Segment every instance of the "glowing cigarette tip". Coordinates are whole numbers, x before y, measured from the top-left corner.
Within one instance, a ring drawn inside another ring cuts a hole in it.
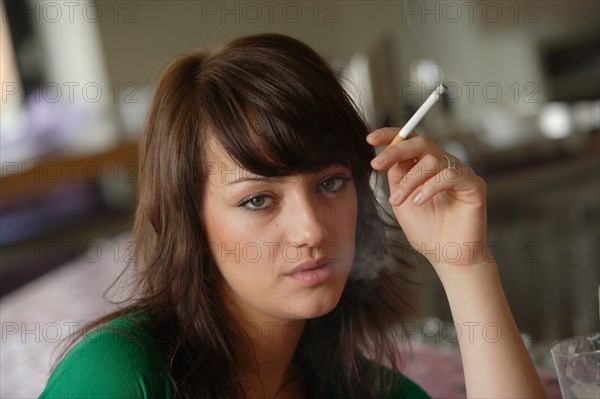
[[[390,146],[402,140],[406,139],[422,119],[425,115],[441,97],[445,93],[448,87],[441,83],[432,93],[423,104],[415,113],[404,126],[390,144]]]

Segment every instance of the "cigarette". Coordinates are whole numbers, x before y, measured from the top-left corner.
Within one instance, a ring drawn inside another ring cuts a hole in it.
[[[395,137],[389,145],[395,144],[407,138],[408,136],[414,129],[422,119],[428,111],[432,108],[434,104],[438,102],[442,95],[446,92],[447,88],[444,84],[440,84],[422,105],[408,121]]]

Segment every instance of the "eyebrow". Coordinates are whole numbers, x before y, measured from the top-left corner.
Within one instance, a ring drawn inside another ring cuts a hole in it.
[[[245,176],[237,179],[233,181],[227,183],[224,185],[228,186],[244,182],[272,182],[284,179],[282,177],[278,177],[258,176]]]
[[[247,182],[261,182],[274,183],[282,181],[290,176],[276,176],[268,177],[270,176],[252,175],[244,176],[238,178],[233,181],[225,183],[225,186],[229,186],[240,183]],[[324,170],[333,169],[333,165],[329,167],[322,169]]]

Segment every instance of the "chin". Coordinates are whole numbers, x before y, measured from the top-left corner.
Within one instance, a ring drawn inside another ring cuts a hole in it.
[[[299,303],[294,308],[290,309],[294,312],[291,316],[292,319],[311,319],[323,316],[333,311],[338,304],[341,297],[341,291],[340,294],[326,298],[321,297]]]

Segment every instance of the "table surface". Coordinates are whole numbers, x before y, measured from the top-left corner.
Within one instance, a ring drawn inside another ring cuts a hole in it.
[[[115,306],[103,299],[103,293],[122,270],[129,240],[128,233],[100,242],[95,251],[76,261],[62,266],[3,298],[0,302],[0,318],[2,322],[2,350],[0,354],[0,398],[26,398],[37,397],[43,389],[51,366],[61,351],[57,347],[59,340],[69,337],[75,327],[79,327]],[[433,398],[466,398],[463,371],[458,351],[427,344],[416,344],[408,354],[404,372],[430,394]],[[550,372],[539,372],[550,398],[561,398],[560,392],[555,376]]]

